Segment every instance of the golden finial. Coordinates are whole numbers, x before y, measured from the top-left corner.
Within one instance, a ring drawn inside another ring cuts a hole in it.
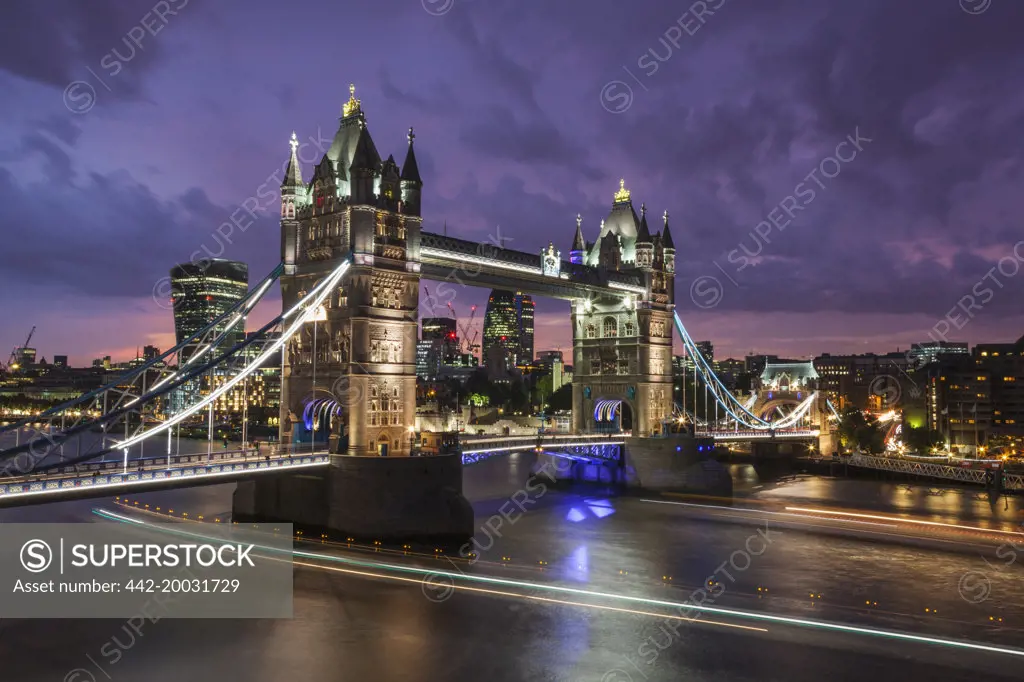
[[[356,99],[354,95],[355,91],[355,84],[350,84],[349,88],[350,94],[350,98],[343,106],[343,115],[346,117],[359,112],[361,103],[360,100]]]
[[[625,188],[625,183],[624,179],[620,179],[620,187],[618,191],[614,194],[614,199],[615,203],[619,203],[626,202],[630,201],[631,194],[629,190]]]

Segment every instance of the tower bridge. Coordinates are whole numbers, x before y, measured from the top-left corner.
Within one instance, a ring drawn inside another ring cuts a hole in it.
[[[412,127],[402,165],[379,154],[353,86],[330,147],[306,181],[298,159],[295,133],[281,191],[281,264],[235,306],[188,339],[108,385],[35,416],[47,426],[26,441],[0,451],[0,466],[60,476],[60,472],[123,452],[124,470],[111,484],[162,485],[168,481],[152,472],[129,482],[129,452],[166,454],[170,472],[174,431],[187,421],[208,418],[212,435],[213,403],[228,391],[245,388],[248,374],[280,357],[282,365],[280,440],[285,447],[308,448],[313,461],[285,458],[273,465],[210,470],[189,468],[192,479],[215,474],[240,479],[234,506],[237,516],[300,522],[381,537],[464,537],[472,534],[472,512],[461,493],[461,457],[412,457],[420,280],[424,278],[458,285],[506,288],[567,300],[573,339],[573,433],[583,439],[610,426],[628,424],[633,438],[659,435],[674,413],[672,359],[674,331],[678,331],[702,381],[725,414],[711,429],[771,433],[773,429],[804,426],[805,402],[775,420],[761,415],[727,391],[674,313],[675,247],[667,210],[655,226],[642,203],[638,212],[623,179],[592,242],[584,237],[583,218],[578,215],[567,259],[553,242],[533,253],[423,230],[422,191]],[[240,343],[233,333],[275,282],[281,287],[282,313]],[[580,453],[548,448],[545,453],[601,460],[608,453],[600,445],[578,445]],[[90,485],[76,469],[46,490],[60,490]],[[310,470],[305,475],[270,475],[303,465]],[[0,434],[26,426],[24,422],[0,428]],[[663,446],[664,458],[679,450]]]

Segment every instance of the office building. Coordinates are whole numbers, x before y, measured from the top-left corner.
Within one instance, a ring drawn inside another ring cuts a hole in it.
[[[202,264],[186,263],[180,264],[171,269],[171,293],[177,343],[181,343],[206,327],[217,318],[232,308],[246,295],[248,288],[248,268],[244,263],[219,259],[213,259]],[[223,347],[227,349],[243,341],[245,337],[244,321],[235,325],[229,337],[225,339]],[[181,352],[181,361],[185,360],[197,349],[194,345]]]
[[[485,315],[483,331],[483,363],[490,371],[504,371],[516,365],[519,352],[519,318],[515,293],[504,290],[493,290],[488,300]]]

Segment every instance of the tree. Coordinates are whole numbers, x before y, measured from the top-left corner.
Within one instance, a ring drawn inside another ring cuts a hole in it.
[[[902,430],[902,440],[909,450],[921,453],[928,453],[933,446],[941,445],[943,441],[941,434],[925,427],[914,427],[904,423]]]
[[[841,414],[838,432],[843,445],[847,447],[856,447],[870,453],[882,452],[884,448],[884,433],[878,421],[872,416],[855,407],[849,407]]]
[[[563,411],[570,411],[572,408],[572,383],[567,383],[551,394],[547,403],[547,409],[552,412]]]

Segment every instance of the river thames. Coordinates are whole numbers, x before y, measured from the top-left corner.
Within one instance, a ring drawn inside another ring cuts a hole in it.
[[[1008,561],[1007,540],[1020,544],[1017,525],[1024,519],[1019,499],[989,500],[981,491],[798,476],[767,480],[749,465],[732,466],[738,497],[731,507],[667,497],[618,496],[596,487],[558,488],[533,485],[528,509],[510,521],[492,517],[524,483],[532,454],[484,461],[465,470],[466,491],[476,509],[476,564],[419,551],[391,551],[356,542],[315,543],[318,553],[390,565],[430,568],[427,580],[386,569],[353,571],[340,564],[312,561],[294,568],[294,618],[279,620],[158,620],[133,631],[119,620],[0,621],[6,678],[20,682],[114,680],[490,680],[795,680],[1018,679],[1024,656],[1024,594],[1019,561]],[[105,522],[91,512],[96,508],[126,512],[152,523],[162,518],[135,508],[174,509],[176,518],[229,519],[233,484],[136,496],[127,502],[104,499],[7,510],[0,514],[2,522]],[[703,609],[682,619],[677,604],[691,603],[701,591]]]

